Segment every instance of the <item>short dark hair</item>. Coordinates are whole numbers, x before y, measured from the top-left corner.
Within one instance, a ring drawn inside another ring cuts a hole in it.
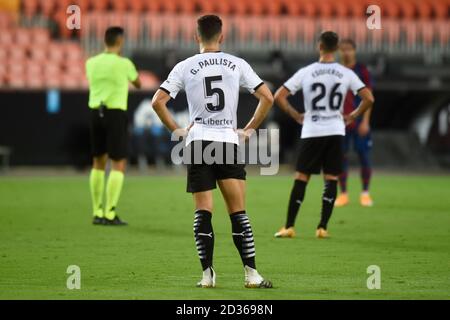
[[[116,44],[117,40],[119,37],[124,35],[124,30],[122,27],[114,26],[112,27],[110,27],[106,30],[104,40],[106,45],[109,46],[113,46]]]
[[[326,31],[321,33],[319,40],[320,42],[323,46],[323,50],[327,51],[328,52],[333,52],[337,50],[339,41],[338,35],[335,32],[331,31]]]
[[[211,40],[216,36],[222,31],[222,20],[216,15],[204,15],[197,20],[197,29],[199,34],[202,39],[202,40],[207,41]]]
[[[341,44],[347,44],[351,45],[353,49],[356,49],[356,44],[354,40],[349,38],[345,38],[341,40],[340,43]]]

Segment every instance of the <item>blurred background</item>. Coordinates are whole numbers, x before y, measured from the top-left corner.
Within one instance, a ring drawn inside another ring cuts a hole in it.
[[[223,18],[225,37],[224,50],[245,58],[260,76],[275,90],[299,68],[316,60],[315,41],[322,30],[335,30],[341,38],[352,38],[356,42],[359,61],[367,64],[373,78],[376,101],[371,122],[374,143],[373,160],[375,168],[450,171],[450,0],[219,0],[0,0],[0,157],[2,173],[25,167],[72,167],[82,170],[90,165],[87,82],[83,65],[87,57],[102,51],[104,30],[110,25],[120,25],[126,29],[126,43],[124,55],[129,56],[138,66],[144,90],[130,92],[129,105],[130,162],[141,170],[170,167],[170,146],[168,134],[154,114],[149,104],[153,94],[175,64],[198,51],[193,39],[197,16],[206,13],[217,13]],[[264,125],[280,129],[280,154],[282,163],[289,164],[294,161],[300,128],[275,107]],[[250,94],[241,92],[238,119],[240,124],[245,123],[253,112],[256,102]],[[366,25],[368,5],[378,5],[381,9],[381,30],[369,30]],[[187,105],[182,92],[170,105],[180,123],[187,123]],[[79,6],[81,14],[81,29],[70,30],[66,24],[72,13],[66,9],[73,4]],[[293,103],[301,109],[301,95],[293,97]]]

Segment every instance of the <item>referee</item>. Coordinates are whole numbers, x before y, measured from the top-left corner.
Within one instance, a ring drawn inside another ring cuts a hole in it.
[[[129,59],[119,56],[124,42],[124,30],[119,27],[109,27],[105,33],[105,51],[87,60],[86,65],[86,72],[89,84],[90,129],[93,158],[93,165],[90,175],[90,189],[93,207],[93,224],[111,225],[115,226],[126,225],[124,221],[120,220],[116,213],[116,209],[123,183],[127,157],[127,126],[128,122],[127,115],[128,85],[130,81],[138,89],[141,85],[137,71],[133,63]],[[108,159],[111,159],[111,170],[106,184],[105,203],[103,203],[103,198],[105,183],[105,169]]]

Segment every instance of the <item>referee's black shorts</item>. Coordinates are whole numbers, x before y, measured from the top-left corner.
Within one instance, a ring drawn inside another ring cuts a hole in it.
[[[126,111],[118,109],[108,109],[104,107],[100,107],[99,109],[90,109],[90,135],[91,139],[92,155],[96,157],[106,154],[113,160],[121,160],[127,158],[128,144],[128,117]]]
[[[332,136],[306,138],[302,138],[300,141],[299,153],[296,167],[296,171],[306,174],[319,174],[322,170],[325,175],[326,174],[338,176],[342,173],[344,152],[343,154],[343,140],[344,136],[338,135],[334,135]]]
[[[233,179],[246,180],[245,164],[240,159],[238,145],[229,143],[197,140],[190,143],[186,150],[189,157],[189,164],[187,164],[187,192],[192,193],[201,192],[216,189],[216,180]],[[213,163],[205,157],[210,154],[208,150],[213,150],[211,154],[217,161]]]

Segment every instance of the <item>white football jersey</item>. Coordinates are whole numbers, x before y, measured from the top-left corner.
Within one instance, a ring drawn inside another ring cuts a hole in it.
[[[284,83],[284,87],[293,94],[302,89],[304,100],[305,115],[302,131],[301,138],[305,138],[338,135],[345,135],[345,125],[342,113],[344,101],[347,94],[348,90],[352,90],[355,95],[366,86],[352,70],[336,62],[326,63],[316,62],[305,67],[296,72],[291,78]]]
[[[168,93],[174,99],[179,91],[184,89],[187,97],[190,119],[194,126],[188,131],[187,144],[195,140],[217,141],[238,144],[239,140],[236,132],[237,126],[237,111],[240,87],[246,88],[252,94],[263,82],[247,62],[242,59],[223,52],[211,52],[197,54],[177,64],[170,73],[166,81],[161,84],[160,88]]]

